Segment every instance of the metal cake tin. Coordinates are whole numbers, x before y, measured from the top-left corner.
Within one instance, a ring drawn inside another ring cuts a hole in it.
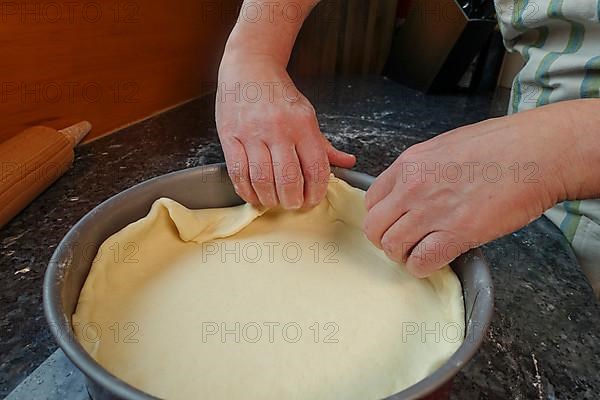
[[[44,311],[51,331],[60,347],[66,355],[85,375],[88,391],[94,400],[114,399],[145,400],[156,398],[133,387],[111,374],[96,362],[75,339],[70,319],[76,308],[79,295],[100,245],[110,236],[129,224],[146,216],[153,202],[162,197],[172,198],[190,209],[225,207],[238,205],[243,202],[235,193],[224,164],[216,164],[179,171],[148,180],[118,194],[102,203],[86,215],[68,232],[55,251],[46,272],[43,288]],[[481,252],[475,248],[450,264],[462,283],[466,315],[466,330],[464,342],[451,358],[432,374],[414,385],[390,397],[395,400],[447,398],[449,386],[453,378],[476,353],[484,338],[493,314],[493,289],[489,267]],[[366,191],[375,178],[365,174],[349,170],[333,168],[334,174],[355,187]]]

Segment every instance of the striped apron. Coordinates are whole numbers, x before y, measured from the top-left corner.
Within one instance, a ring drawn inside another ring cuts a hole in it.
[[[580,98],[600,98],[600,0],[495,0],[499,24],[508,50],[519,52],[525,61],[523,68],[514,80],[509,107],[510,114],[561,101]],[[566,201],[547,211],[545,215],[560,228],[571,245],[596,294],[600,297],[600,199],[579,201]]]

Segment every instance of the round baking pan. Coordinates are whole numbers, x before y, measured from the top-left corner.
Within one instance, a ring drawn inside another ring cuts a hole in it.
[[[82,218],[68,233],[56,249],[46,272],[43,289],[44,310],[51,331],[60,347],[68,357],[85,375],[89,393],[94,400],[117,399],[147,400],[156,398],[129,385],[111,374],[96,362],[83,348],[75,338],[71,322],[71,317],[76,308],[80,292],[88,275],[93,260],[101,244],[110,236],[129,224],[146,216],[154,201],[162,197],[172,198],[190,209],[226,207],[238,205],[243,202],[236,194],[223,164],[215,164],[176,172],[155,178],[137,185],[105,201]],[[473,250],[458,258],[451,265],[462,283],[466,315],[466,333],[464,342],[452,357],[431,375],[412,386],[388,398],[390,399],[420,399],[447,398],[452,379],[477,351],[487,331],[493,312],[493,292],[489,268],[480,250]],[[334,174],[355,187],[366,190],[373,181],[373,177],[350,170],[334,169]]]

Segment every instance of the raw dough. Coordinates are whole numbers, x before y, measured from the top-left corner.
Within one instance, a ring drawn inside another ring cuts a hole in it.
[[[464,308],[460,283],[449,266],[425,280],[415,279],[373,246],[364,236],[360,228],[364,217],[364,192],[332,178],[325,201],[310,211],[287,212],[277,209],[266,211],[247,205],[223,209],[189,210],[171,199],[156,200],[148,216],[132,224],[106,240],[101,247],[80,296],[73,323],[78,340],[101,365],[126,382],[153,395],[169,399],[291,399],[377,399],[392,395],[429,375],[456,351],[464,337]]]

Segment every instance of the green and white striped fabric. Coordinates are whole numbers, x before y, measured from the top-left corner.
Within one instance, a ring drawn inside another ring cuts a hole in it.
[[[571,99],[600,97],[600,0],[495,0],[500,27],[508,50],[520,52],[525,61],[525,65],[514,81],[508,113],[514,113],[548,104]],[[571,244],[596,293],[600,297],[600,199],[596,200],[574,201],[565,202],[546,212],[546,216],[561,229]]]

